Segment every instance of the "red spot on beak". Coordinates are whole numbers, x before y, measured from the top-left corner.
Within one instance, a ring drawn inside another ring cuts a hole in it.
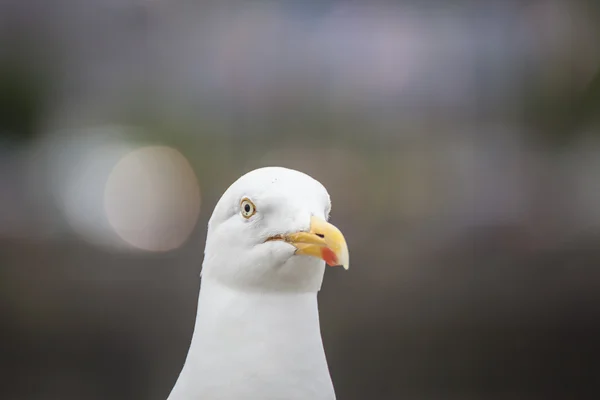
[[[324,246],[321,250],[321,254],[323,259],[329,266],[334,266],[338,265],[338,259],[334,252],[329,248]]]

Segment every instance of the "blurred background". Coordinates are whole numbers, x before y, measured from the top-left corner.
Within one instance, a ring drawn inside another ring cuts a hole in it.
[[[327,186],[333,201],[332,221],[346,234],[354,267],[349,271],[327,270],[320,301],[323,336],[338,399],[573,399],[600,392],[600,5],[584,0],[477,1],[303,1],[79,0],[0,0],[0,398],[10,400],[167,399],[186,356],[194,322],[207,221],[220,195],[240,175],[259,166],[278,165],[306,171]]]

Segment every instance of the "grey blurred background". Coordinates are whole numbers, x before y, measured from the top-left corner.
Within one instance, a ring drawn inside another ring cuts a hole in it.
[[[105,0],[0,0],[0,398],[10,400],[166,399],[181,369],[192,334],[207,221],[221,193],[240,175],[259,166],[280,165],[307,172],[327,186],[333,201],[332,221],[347,235],[353,265],[349,271],[327,270],[320,298],[323,337],[339,399],[574,399],[600,392],[600,8],[597,2],[573,0],[422,2]]]

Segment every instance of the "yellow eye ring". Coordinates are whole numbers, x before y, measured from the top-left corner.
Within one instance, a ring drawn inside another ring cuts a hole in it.
[[[242,216],[247,219],[248,219],[253,216],[256,212],[256,207],[252,201],[247,198],[244,198],[240,203],[240,207]]]

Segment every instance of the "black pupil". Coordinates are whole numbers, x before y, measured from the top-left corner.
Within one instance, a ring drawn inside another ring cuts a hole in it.
[[[251,208],[249,204],[245,204],[244,209],[246,213],[249,213],[251,210]]]

